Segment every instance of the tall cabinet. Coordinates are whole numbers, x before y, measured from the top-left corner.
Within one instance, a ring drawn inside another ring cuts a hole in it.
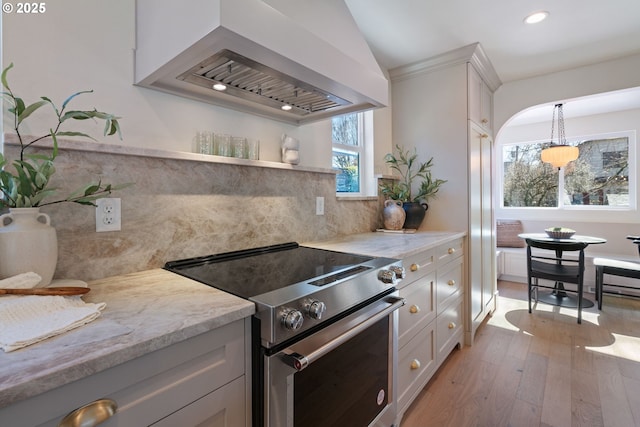
[[[493,147],[493,92],[502,84],[480,44],[476,43],[417,63],[390,70],[392,99],[393,143],[411,149],[416,148],[420,161],[434,157],[433,176],[447,180],[436,197],[428,202],[429,208],[421,229],[433,231],[467,231],[464,270],[465,309],[464,313],[465,343],[472,344],[477,328],[495,307],[496,297],[496,273],[492,177]]]

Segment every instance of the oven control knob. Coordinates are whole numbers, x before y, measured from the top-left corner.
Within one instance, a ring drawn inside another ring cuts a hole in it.
[[[300,311],[295,309],[292,309],[284,313],[282,317],[282,322],[285,328],[289,330],[297,330],[301,328],[304,320],[303,315]]]
[[[326,310],[326,306],[324,302],[313,300],[308,303],[305,307],[307,313],[310,318],[317,320],[321,319]]]
[[[395,273],[397,278],[397,279],[401,279],[405,278],[405,271],[404,267],[400,266],[391,266],[389,269]]]
[[[392,284],[394,285],[398,282],[397,277],[395,272],[390,270],[383,270],[385,269],[378,271],[378,279],[382,282],[388,284]]]

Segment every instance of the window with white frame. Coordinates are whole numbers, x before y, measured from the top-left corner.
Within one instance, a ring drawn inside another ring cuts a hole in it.
[[[363,185],[364,181],[363,176],[365,157],[364,120],[364,113],[353,113],[332,118],[332,167],[338,171],[336,178],[336,192],[339,194],[361,194],[364,192]]]
[[[635,174],[636,170],[635,162],[631,161],[635,154],[635,134],[631,132],[620,132],[613,134],[594,135],[570,142],[579,148],[579,158],[560,170],[556,169],[540,160],[540,152],[548,146],[548,142],[526,142],[503,145],[501,150],[502,176],[502,209],[531,208],[550,208],[570,210],[626,210],[635,209],[636,196]]]

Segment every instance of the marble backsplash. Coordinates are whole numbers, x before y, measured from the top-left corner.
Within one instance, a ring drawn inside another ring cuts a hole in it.
[[[58,195],[63,196],[93,180],[101,179],[103,183],[135,183],[130,187],[114,192],[111,196],[122,198],[122,231],[96,233],[95,228],[95,208],[71,203],[42,206],[41,211],[49,214],[58,236],[59,256],[55,278],[90,280],[164,266],[165,261],[293,241],[303,242],[330,239],[341,235],[371,231],[381,226],[380,203],[376,200],[338,201],[335,196],[335,174],[303,170],[293,170],[183,159],[158,158],[127,154],[68,150],[61,150],[55,162],[56,171],[51,183],[59,189]],[[315,216],[315,201],[317,196],[325,197],[325,216]],[[4,148],[6,158],[13,159],[18,155],[18,146],[6,144]]]

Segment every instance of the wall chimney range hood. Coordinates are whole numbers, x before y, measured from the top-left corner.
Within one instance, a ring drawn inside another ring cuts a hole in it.
[[[136,0],[136,20],[135,85],[158,90],[297,125],[328,118],[337,115],[380,107],[388,105],[388,83],[356,26],[343,0],[328,0],[321,2],[309,0],[190,0],[181,2],[161,0]]]

